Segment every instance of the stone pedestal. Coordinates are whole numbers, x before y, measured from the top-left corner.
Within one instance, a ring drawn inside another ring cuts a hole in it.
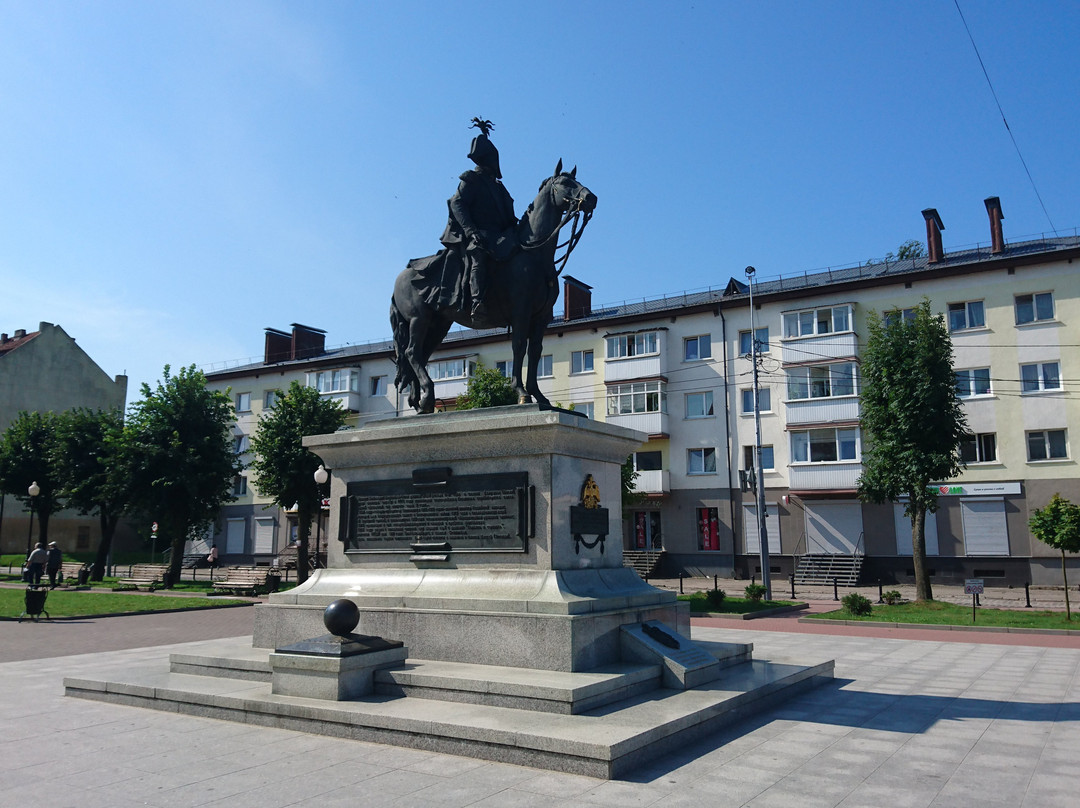
[[[268,656],[272,673],[271,692],[276,695],[297,696],[335,701],[346,701],[369,695],[374,691],[374,675],[377,670],[403,665],[409,653],[401,642],[388,642],[378,637],[340,637],[326,636],[280,648]]]
[[[403,641],[414,658],[567,671],[586,670],[620,661],[620,627],[653,619],[688,634],[688,616],[677,608],[675,595],[652,587],[622,565],[621,464],[647,437],[637,432],[563,412],[520,406],[380,420],[355,430],[304,439],[332,473],[328,567],[289,592],[275,594],[256,612],[255,645],[274,648],[317,634],[323,608],[335,598],[348,597],[361,607],[361,631]],[[593,506],[584,520],[582,494],[588,480]]]

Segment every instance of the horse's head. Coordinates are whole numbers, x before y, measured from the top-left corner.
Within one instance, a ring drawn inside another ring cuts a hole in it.
[[[597,203],[597,197],[576,179],[576,166],[569,172],[562,172],[562,160],[560,159],[552,177],[545,181],[557,210],[574,212],[581,211],[591,214]]]

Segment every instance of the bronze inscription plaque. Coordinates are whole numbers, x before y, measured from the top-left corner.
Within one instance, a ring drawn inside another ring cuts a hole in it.
[[[526,472],[454,476],[446,472],[444,480],[417,473],[410,479],[349,483],[342,504],[340,539],[345,543],[347,551],[389,552],[412,552],[419,546],[439,545],[448,552],[525,551],[531,519],[531,499]]]

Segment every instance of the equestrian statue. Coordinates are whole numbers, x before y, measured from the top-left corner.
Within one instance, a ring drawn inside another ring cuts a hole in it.
[[[553,318],[553,308],[558,296],[558,277],[589,221],[598,199],[576,179],[576,168],[564,173],[560,159],[552,176],[542,182],[539,192],[519,220],[514,214],[512,197],[501,182],[498,151],[490,139],[491,122],[474,117],[472,126],[480,129],[467,155],[477,166],[461,175],[457,191],[448,201],[449,219],[441,240],[444,248],[434,255],[411,260],[396,280],[389,315],[395,341],[396,388],[409,390],[408,403],[419,413],[433,413],[435,405],[434,385],[426,370],[427,363],[454,323],[477,329],[509,327],[512,336],[513,364],[512,383],[520,404],[534,401],[546,407],[551,405],[539,390],[536,377],[545,329]],[[559,232],[572,221],[571,234],[563,244],[558,243]],[[523,358],[528,357],[526,381],[522,379]],[[556,261],[556,252],[565,246],[566,252]]]

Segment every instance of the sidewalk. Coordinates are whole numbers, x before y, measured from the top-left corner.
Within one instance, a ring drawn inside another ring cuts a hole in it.
[[[207,612],[110,618],[81,626],[83,639],[65,638],[65,649],[94,653],[0,663],[0,786],[7,805],[108,808],[213,806],[220,808],[307,806],[475,808],[602,806],[784,808],[914,806],[1048,807],[1074,804],[1080,781],[1074,758],[1080,741],[1080,649],[859,636],[854,627],[837,626],[825,636],[788,622],[796,631],[758,630],[756,621],[719,628],[694,619],[693,635],[699,639],[755,643],[755,658],[779,661],[834,656],[837,682],[808,693],[679,753],[653,761],[629,781],[605,781],[508,765],[63,697],[61,682],[64,675],[93,675],[163,657],[166,648],[136,648],[136,644],[225,637],[234,620],[251,619],[251,608]],[[54,650],[64,624],[0,624],[0,650],[16,641],[50,643],[38,650]],[[125,649],[106,652],[94,644]]]

